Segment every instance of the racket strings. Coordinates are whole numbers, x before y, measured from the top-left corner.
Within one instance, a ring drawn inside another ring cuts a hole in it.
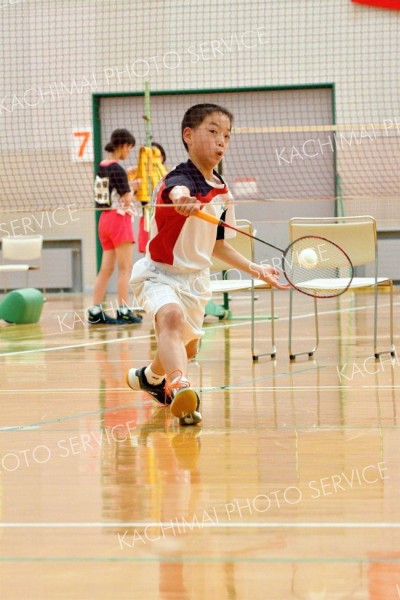
[[[351,283],[354,272],[353,266],[347,254],[336,244],[326,239],[308,236],[299,239],[292,243],[286,251],[282,259],[282,265],[286,278],[293,287],[308,295],[320,298],[338,296],[347,290]]]

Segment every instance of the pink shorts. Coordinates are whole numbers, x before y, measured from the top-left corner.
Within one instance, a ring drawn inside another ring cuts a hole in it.
[[[103,250],[111,250],[124,243],[134,243],[134,238],[132,217],[129,214],[123,215],[118,214],[116,210],[103,211],[100,217],[98,229],[99,237]]]

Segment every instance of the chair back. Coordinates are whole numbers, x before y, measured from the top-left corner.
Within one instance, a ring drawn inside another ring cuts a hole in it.
[[[237,232],[235,237],[227,239],[228,243],[250,261],[254,261],[254,241],[250,238]],[[211,271],[222,271],[231,269],[232,266],[214,257],[212,261]],[[250,221],[243,219],[236,221],[236,227],[251,235],[254,235],[252,225]]]
[[[361,216],[359,217],[306,218],[292,218],[289,222],[289,234],[291,242],[303,236],[319,236],[327,239],[339,245],[349,256],[354,266],[359,266],[377,261],[377,243],[376,222],[374,218],[370,216]]]
[[[43,242],[43,235],[37,235],[35,236],[30,236],[12,237],[2,238],[2,253],[3,259],[10,260],[32,260],[41,258]]]

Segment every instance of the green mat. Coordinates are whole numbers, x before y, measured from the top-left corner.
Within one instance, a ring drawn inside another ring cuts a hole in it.
[[[0,303],[0,318],[8,323],[21,324],[27,324],[39,322],[43,306],[44,300],[43,294],[39,290],[32,288],[24,288],[26,289],[15,290],[8,293]]]

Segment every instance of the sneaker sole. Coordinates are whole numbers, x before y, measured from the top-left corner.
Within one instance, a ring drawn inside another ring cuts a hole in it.
[[[134,318],[136,319],[126,319],[119,317],[117,317],[116,322],[118,324],[140,324],[144,321],[143,320],[141,316],[139,317]]]
[[[198,400],[197,395],[195,391],[189,388],[185,388],[177,392],[170,406],[172,414],[176,417],[181,417],[188,413],[193,413],[196,409]]]
[[[125,378],[126,384],[127,382],[128,387],[134,391],[139,391],[137,390],[131,386],[129,379],[129,375],[130,371],[129,370],[126,374]]]
[[[185,427],[195,426],[201,423],[202,422],[202,418],[201,414],[197,411],[193,411],[195,412],[180,418],[179,421],[180,426]]]
[[[116,322],[118,321],[113,322],[95,321],[95,322],[87,320],[87,322],[88,324],[93,326],[100,325],[117,325],[121,323]]]

